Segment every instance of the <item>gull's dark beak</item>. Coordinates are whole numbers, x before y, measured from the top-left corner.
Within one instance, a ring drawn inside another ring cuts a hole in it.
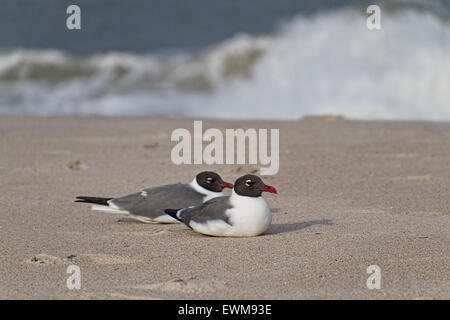
[[[272,186],[265,185],[265,186],[258,188],[262,191],[271,193],[278,194],[277,190]]]
[[[222,183],[219,185],[219,186],[223,188],[228,188],[232,189],[233,188],[233,184],[226,182]]]

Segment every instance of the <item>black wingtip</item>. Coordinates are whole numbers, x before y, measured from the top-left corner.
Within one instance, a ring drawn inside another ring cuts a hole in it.
[[[104,205],[108,205],[108,201],[114,198],[109,198],[93,197],[81,196],[77,196],[75,202],[87,203]]]
[[[178,209],[165,209],[164,212],[173,218],[181,222],[183,222],[182,219],[180,219],[177,215],[178,211],[182,209],[182,208]]]

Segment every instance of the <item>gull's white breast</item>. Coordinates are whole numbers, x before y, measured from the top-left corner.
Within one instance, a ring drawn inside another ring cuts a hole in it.
[[[228,231],[227,229],[227,235],[236,236],[255,236],[264,233],[268,228],[272,219],[272,213],[267,203],[263,197],[253,197],[241,196],[236,194],[233,189],[233,193],[230,199],[233,208],[227,210],[227,214],[232,225]]]

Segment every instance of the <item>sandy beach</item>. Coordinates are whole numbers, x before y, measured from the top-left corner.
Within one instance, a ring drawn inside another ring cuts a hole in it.
[[[279,195],[266,194],[265,198],[274,212],[272,224],[266,234],[252,238],[217,238],[200,235],[179,224],[145,224],[112,214],[91,212],[89,206],[73,202],[77,195],[121,196],[147,187],[176,182],[189,182],[199,170],[214,170],[230,182],[247,172],[258,173],[253,165],[173,165],[169,155],[175,143],[170,141],[171,132],[177,128],[192,129],[193,119],[148,117],[137,118],[0,116],[0,298],[5,299],[450,299],[449,269],[450,193],[450,123],[422,122],[359,122],[336,117],[308,117],[293,122],[204,120],[203,128],[280,128],[280,169],[277,175],[263,177],[264,181],[278,188]],[[69,265],[78,265],[81,271],[81,290],[69,290],[66,285]],[[370,264],[381,268],[381,289],[368,290],[366,284]]]

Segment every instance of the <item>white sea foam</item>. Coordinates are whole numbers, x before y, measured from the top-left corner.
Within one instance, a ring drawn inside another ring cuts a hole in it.
[[[286,23],[274,34],[259,36],[238,35],[200,53],[180,53],[168,56],[131,54],[114,52],[86,57],[76,57],[54,50],[38,51],[18,50],[0,55],[0,113],[137,115],[170,114],[203,117],[294,119],[307,114],[337,114],[356,119],[407,119],[450,120],[450,22],[426,11],[402,10],[382,14],[382,30],[372,32],[366,28],[366,15],[351,8],[312,17],[298,17]]]

